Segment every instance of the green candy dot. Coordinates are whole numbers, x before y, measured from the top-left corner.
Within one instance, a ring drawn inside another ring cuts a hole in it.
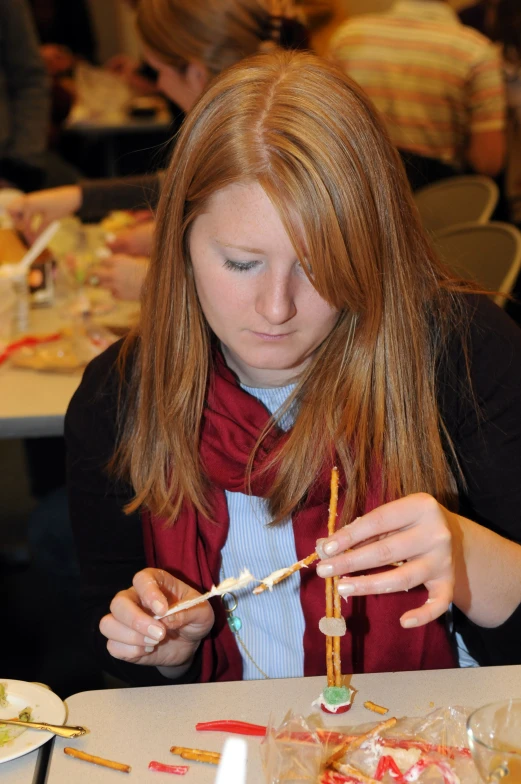
[[[323,697],[326,702],[331,705],[337,705],[348,702],[351,697],[351,692],[349,688],[345,687],[337,687],[333,686],[331,687],[327,687],[323,692]]]

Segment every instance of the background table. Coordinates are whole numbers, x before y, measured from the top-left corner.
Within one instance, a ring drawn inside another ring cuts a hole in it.
[[[181,780],[189,784],[212,784],[217,770],[214,766],[185,762],[168,751],[173,744],[221,751],[226,734],[195,732],[195,724],[200,721],[223,719],[243,720],[266,725],[271,716],[276,724],[280,723],[289,709],[306,716],[311,713],[311,703],[325,686],[325,677],[312,678],[187,685],[85,692],[68,698],[68,723],[86,725],[91,733],[76,741],[54,740],[45,784],[106,784],[114,783],[120,774],[66,756],[62,749],[67,745],[132,766],[132,773],[121,780],[157,784],[166,777],[147,770],[149,761],[156,760],[173,764],[190,764],[190,772]],[[472,708],[492,701],[521,695],[521,666],[378,674],[352,676],[352,686],[358,690],[352,710],[340,717],[322,715],[325,726],[340,726],[379,720],[378,716],[363,708],[363,701],[372,700],[389,708],[388,716],[425,715],[435,707],[461,705]],[[265,781],[259,752],[261,738],[248,738],[249,754],[247,784],[260,784]]]
[[[18,438],[63,435],[64,419],[68,404],[81,380],[82,372],[78,371],[70,374],[32,371],[14,368],[7,362],[0,366],[0,438]],[[29,333],[34,334],[49,334],[64,328],[67,324],[60,316],[56,308],[31,309],[30,314]],[[136,302],[119,302],[114,311],[101,318],[95,320],[100,323],[126,325],[137,314],[138,306]]]
[[[5,763],[0,764],[0,777],[3,784],[39,784],[43,782],[50,749],[50,742],[42,747],[19,758]]]

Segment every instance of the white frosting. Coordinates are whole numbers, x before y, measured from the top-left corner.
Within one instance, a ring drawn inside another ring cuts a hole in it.
[[[262,585],[266,586],[270,591],[273,590],[274,583],[286,575],[291,571],[292,567],[287,567],[275,571],[268,576],[264,578],[260,581]],[[262,592],[261,586],[257,586],[253,591],[254,595]]]
[[[312,702],[312,706],[316,706],[319,707],[324,706],[329,712],[335,713],[341,708],[351,704],[351,693],[348,700],[338,704],[332,704],[326,701],[322,692],[317,699]]]
[[[232,577],[224,579],[218,586],[213,585],[210,591],[193,599],[178,603],[172,607],[163,615],[153,617],[157,620],[173,615],[196,606],[212,597],[235,591],[248,585],[255,579],[247,569],[243,569],[237,578]]]
[[[319,630],[326,636],[338,637],[345,636],[346,632],[346,622],[344,618],[333,618],[322,617],[319,622]]]

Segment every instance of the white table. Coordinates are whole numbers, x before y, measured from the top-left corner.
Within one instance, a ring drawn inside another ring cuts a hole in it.
[[[117,780],[158,783],[168,778],[147,770],[148,763],[153,760],[174,764],[189,764],[190,772],[181,780],[189,784],[212,784],[216,775],[214,766],[185,762],[168,752],[172,744],[221,751],[226,734],[220,733],[197,733],[195,727],[196,722],[223,719],[235,719],[266,725],[271,715],[278,725],[290,708],[306,716],[310,714],[312,700],[316,698],[324,686],[325,678],[315,678],[188,685],[83,692],[68,699],[68,723],[84,725],[90,729],[89,734],[73,742],[55,738],[45,784],[109,784]],[[321,714],[326,727],[377,721],[379,717],[363,708],[364,700],[372,700],[389,708],[389,715],[426,715],[436,706],[461,705],[471,707],[510,697],[521,697],[521,666],[509,667],[362,675],[353,676],[352,685],[358,690],[351,712],[338,718]],[[63,747],[74,743],[75,747],[93,754],[131,765],[133,771],[127,776],[70,758],[63,753]],[[248,738],[249,754],[247,784],[261,784],[264,780],[259,752],[261,738]]]
[[[42,372],[13,368],[9,361],[0,366],[0,439],[51,436],[58,436],[63,434],[64,419],[68,404],[81,380],[82,371],[69,374]],[[49,334],[64,328],[66,324],[60,316],[56,308],[31,309],[30,314],[29,333],[34,334]],[[102,323],[125,324],[137,313],[137,303],[122,302],[117,304],[116,309],[98,321]]]

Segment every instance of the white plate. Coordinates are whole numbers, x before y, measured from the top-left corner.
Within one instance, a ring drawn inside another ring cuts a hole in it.
[[[45,687],[39,684],[22,681],[0,678],[0,683],[5,684],[6,688],[8,704],[6,708],[0,708],[0,723],[2,718],[15,718],[25,707],[30,707],[32,711],[32,717],[34,721],[44,721],[51,724],[62,725],[66,717],[66,706],[57,695]],[[11,741],[0,747],[0,763],[12,760],[38,748],[54,736],[49,732],[28,729]]]

